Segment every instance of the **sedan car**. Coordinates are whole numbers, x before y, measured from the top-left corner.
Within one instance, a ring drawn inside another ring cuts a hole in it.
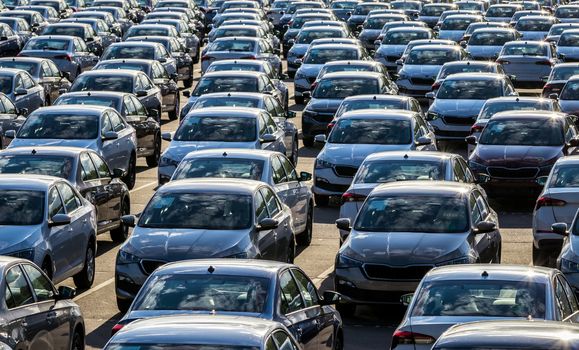
[[[543,41],[512,41],[504,44],[502,49],[496,62],[502,65],[506,73],[516,77],[514,84],[518,87],[543,87],[544,83],[543,78],[549,75],[553,66],[559,62],[553,44]]]
[[[560,36],[563,32],[563,31],[570,30],[579,29],[579,23],[560,23],[558,24],[553,24],[550,29],[545,39],[545,41],[555,43],[559,40]]]
[[[401,57],[407,45],[410,41],[417,40],[434,39],[434,33],[431,29],[418,27],[400,27],[388,30],[384,35],[378,47],[374,56],[375,60],[385,65],[389,71],[395,73],[397,70],[397,62]]]
[[[14,138],[8,148],[40,146],[67,146],[87,148],[95,151],[105,160],[109,167],[123,169],[125,174],[123,180],[130,189],[134,186],[136,177],[136,139],[135,130],[113,109],[109,107],[72,105],[70,106],[55,106],[42,108],[30,114],[22,126],[17,132],[11,131],[6,132],[6,137]]]
[[[95,272],[96,242],[96,214],[93,205],[85,199],[64,179],[48,176],[20,174],[16,177],[11,174],[0,176],[1,209],[0,226],[2,230],[0,255],[7,255],[34,261],[55,284],[73,276],[77,288],[90,288],[94,280]]]
[[[523,6],[519,4],[498,3],[496,4],[492,4],[487,10],[485,14],[485,19],[490,22],[500,22],[509,23],[513,15],[518,11],[523,10]]]
[[[83,317],[79,306],[71,300],[76,294],[75,289],[65,286],[61,286],[57,289],[47,276],[35,265],[26,260],[9,257],[0,257],[0,264],[1,275],[0,286],[2,293],[2,299],[5,300],[0,309],[5,321],[4,327],[6,331],[0,338],[0,349],[28,349],[43,348],[48,344],[74,350],[85,349],[85,326]],[[47,322],[52,311],[57,313],[52,322]]]
[[[169,75],[177,73],[177,61],[166,49],[164,45],[156,42],[149,42],[137,41],[135,42],[127,41],[112,44],[107,48],[101,57],[101,60],[126,59],[137,59],[156,60],[163,65]]]
[[[94,53],[95,55],[100,56],[103,52],[103,46],[102,39],[89,24],[79,23],[56,23],[48,25],[44,28],[41,34],[45,36],[63,35],[64,36],[73,36],[81,38],[86,44],[90,52]]]
[[[120,247],[115,266],[116,295],[120,309],[126,309],[148,277],[155,269],[168,262],[192,259],[215,258],[243,258],[273,260],[292,263],[295,256],[295,238],[291,223],[292,217],[291,210],[283,204],[270,186],[260,181],[237,179],[186,179],[171,182],[160,187],[148,203],[138,219],[134,216],[122,217],[125,224],[135,227],[126,242]]]
[[[359,33],[358,38],[366,49],[370,51],[375,51],[375,42],[378,37],[381,33],[384,26],[389,23],[395,22],[406,21],[410,21],[410,19],[407,15],[403,14],[381,14],[377,15],[369,16],[364,22]]]
[[[447,77],[454,74],[465,73],[494,73],[502,75],[506,75],[501,65],[491,61],[472,61],[458,61],[448,62],[443,65],[438,74],[432,87],[432,91],[436,92]]]
[[[407,313],[394,333],[392,342],[393,348],[413,350],[431,349],[432,345],[441,334],[452,326],[469,322],[489,320],[524,320],[529,324],[543,324],[542,320],[563,321],[569,314],[579,310],[576,298],[564,276],[557,270],[537,267],[508,265],[471,265],[445,266],[431,270],[423,279],[412,297]],[[409,340],[420,339],[420,345],[408,345]],[[502,332],[507,332],[511,329],[506,322]],[[559,322],[561,329],[567,326]],[[517,338],[518,344],[525,340]],[[491,348],[498,348],[494,343]],[[509,346],[512,350],[518,347]]]
[[[327,138],[324,134],[316,136],[316,141],[325,145],[321,152],[317,155],[314,172],[314,185],[312,189],[314,193],[316,204],[320,206],[328,205],[329,196],[341,196],[349,187],[355,174],[363,160],[370,154],[382,151],[409,150],[432,151],[436,150],[436,138],[419,113],[402,110],[385,110],[373,109],[371,110],[358,110],[344,113],[336,122]]]
[[[401,294],[414,291],[428,271],[437,266],[453,264],[501,263],[501,236],[498,226],[498,215],[488,204],[485,194],[476,185],[456,182],[411,181],[384,183],[372,191],[364,203],[353,225],[348,218],[336,220],[337,228],[350,232],[336,256],[335,275],[336,290],[359,304],[397,303]],[[355,305],[344,305],[351,314],[355,309]]]
[[[420,21],[427,23],[430,28],[432,28],[438,23],[439,19],[443,12],[450,10],[458,10],[458,6],[456,4],[448,3],[425,3],[422,7],[418,19]]]
[[[20,69],[4,68],[0,68],[0,92],[12,100],[15,106],[22,111],[26,111],[26,114],[32,112],[45,105],[46,105],[47,97],[44,88],[36,82],[28,72]]]
[[[381,109],[388,110],[395,109],[412,111],[422,115],[422,109],[418,101],[411,97],[392,95],[356,95],[345,98],[339,106],[334,115],[333,123],[345,113],[351,111],[365,109]]]
[[[78,23],[89,24],[97,34],[101,38],[102,42],[103,49],[106,49],[111,44],[115,42],[119,42],[120,39],[110,26],[103,19],[95,18],[68,18],[60,21],[60,23]]]
[[[24,41],[22,40],[21,36],[14,32],[9,25],[4,23],[0,23],[0,56],[4,57],[8,57],[17,55],[24,45]]]
[[[494,60],[498,57],[503,46],[506,42],[515,41],[520,38],[520,34],[515,29],[499,28],[487,28],[476,30],[473,32],[468,41],[465,48],[468,53],[470,58],[474,60]]]
[[[566,83],[571,77],[575,75],[579,75],[579,63],[560,63],[553,66],[553,67],[549,76],[545,77],[544,76],[545,84],[543,87],[542,96],[546,98],[558,96]]]
[[[552,16],[525,16],[518,20],[514,28],[516,30],[521,34],[522,40],[544,40],[548,34],[552,25],[559,23],[558,19]]]
[[[453,15],[445,18],[440,25],[438,33],[438,38],[443,39],[456,41],[457,42],[461,40],[466,30],[471,23],[483,22],[484,20],[482,16],[478,15]]]
[[[16,17],[13,18],[0,16],[0,23],[3,23],[9,25],[13,32],[17,34],[20,38],[23,44],[24,45],[34,34],[31,27],[29,25],[24,19]]]

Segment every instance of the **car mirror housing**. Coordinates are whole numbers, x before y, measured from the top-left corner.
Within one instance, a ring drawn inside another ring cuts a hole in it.
[[[309,91],[304,91],[302,94],[302,95],[304,99],[308,99],[311,98],[311,92]]]
[[[23,88],[19,88],[14,91],[14,95],[17,96],[25,95],[27,94],[27,90]]]
[[[67,225],[71,223],[71,218],[69,215],[65,214],[55,214],[48,222],[48,226],[51,227]]]
[[[312,175],[311,173],[302,171],[300,174],[299,181],[310,181],[312,179]]]
[[[476,229],[475,230],[477,234],[484,233],[492,232],[492,231],[496,230],[496,225],[494,222],[486,221],[481,221],[476,225]]]
[[[143,90],[138,90],[134,92],[137,97],[143,97],[147,95],[147,91]]]
[[[432,139],[428,137],[424,136],[422,136],[418,138],[415,143],[416,143],[417,146],[421,146],[428,145],[432,144]]]
[[[429,99],[435,99],[436,95],[435,92],[429,92],[425,94],[425,97]]]
[[[129,227],[135,227],[136,223],[137,220],[135,215],[124,215],[122,216],[121,217],[121,222],[125,225]]]
[[[161,136],[162,140],[169,141],[173,140],[172,139],[172,134],[169,132],[163,132]]]
[[[7,130],[6,132],[5,130],[4,136],[7,138],[14,139],[16,136],[16,131],[14,130]]]
[[[326,143],[326,135],[324,134],[319,134],[321,135],[316,135],[314,138],[314,142],[319,143]]]
[[[277,220],[270,218],[265,218],[261,220],[257,226],[257,231],[271,230],[275,229],[279,226],[279,222]]]
[[[103,134],[102,139],[104,141],[114,140],[118,139],[119,136],[117,132],[112,131],[108,131]]]
[[[475,145],[477,144],[477,140],[476,136],[469,136],[465,138],[466,143],[470,145]]]
[[[120,178],[124,177],[126,173],[125,170],[118,168],[114,168],[112,171],[112,175],[111,173],[112,178]]]
[[[340,218],[335,221],[336,225],[337,228],[341,230],[350,231],[351,229],[351,223],[349,218]]]
[[[342,295],[337,292],[327,290],[329,291],[324,291],[323,296],[323,297],[320,301],[321,306],[322,305],[333,305],[338,304],[342,302]]]
[[[541,176],[539,177],[534,181],[538,184],[538,185],[543,186],[547,183],[548,176]]]
[[[68,300],[73,299],[76,295],[76,289],[68,286],[59,286],[58,289],[57,300]]]
[[[259,143],[268,143],[275,142],[277,138],[276,137],[275,135],[271,134],[265,134],[261,136],[259,141],[261,142]]]
[[[415,293],[409,293],[401,296],[400,301],[404,306],[409,306],[413,298],[414,294]]]
[[[563,236],[567,236],[569,232],[568,233],[568,228],[566,223],[553,223],[551,227],[553,233],[555,233]]]

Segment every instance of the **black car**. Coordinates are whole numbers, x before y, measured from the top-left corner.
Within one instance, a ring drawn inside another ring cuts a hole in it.
[[[57,23],[46,26],[41,35],[62,35],[79,37],[84,40],[89,50],[99,56],[103,53],[103,44],[102,39],[94,30],[91,25],[80,23]]]
[[[10,143],[11,139],[9,138],[5,138],[4,135],[6,131],[11,130],[17,131],[26,119],[23,115],[25,115],[29,112],[25,110],[19,110],[9,98],[4,94],[0,92],[0,146],[3,150]]]
[[[4,23],[0,23],[0,56],[2,57],[15,56],[22,49],[23,45],[23,41],[20,36],[13,31],[9,25]]]
[[[13,10],[9,11],[0,13],[0,17],[21,18],[25,20],[32,29],[32,32],[36,33],[40,33],[49,23],[39,12],[26,10]]]
[[[26,20],[22,19],[23,18],[0,17],[0,23],[8,24],[15,34],[16,33],[21,39],[23,45],[34,35],[32,29],[29,25]]]
[[[110,106],[119,112],[136,131],[137,139],[137,157],[146,157],[147,165],[151,167],[157,166],[159,160],[161,149],[161,140],[160,125],[157,120],[158,116],[154,110],[148,112],[141,102],[133,94],[120,92],[101,92],[93,91],[91,92],[73,92],[64,94],[57,99],[54,104],[59,105],[79,104],[86,105]]]

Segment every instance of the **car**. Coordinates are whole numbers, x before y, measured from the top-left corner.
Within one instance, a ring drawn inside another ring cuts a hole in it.
[[[465,10],[478,11],[482,13],[483,13],[487,10],[489,6],[489,2],[483,1],[461,0],[454,2],[458,6],[459,10]]]
[[[19,36],[23,44],[23,45],[34,35],[31,28],[25,20],[17,17],[13,18],[7,17],[0,17],[0,23],[8,24],[13,31],[15,33]]]
[[[398,28],[392,28],[385,33],[376,50],[374,57],[375,60],[385,65],[389,72],[395,73],[398,66],[396,62],[400,59],[409,42],[415,40],[433,39],[435,35],[433,31],[429,28],[413,27],[400,27]]]
[[[285,58],[287,56],[289,51],[295,42],[296,37],[306,23],[310,22],[314,22],[318,23],[323,22],[336,21],[336,18],[330,13],[322,13],[315,11],[317,12],[308,12],[300,14],[296,14],[292,19],[290,24],[284,34],[282,38],[282,52]]]
[[[354,313],[356,304],[377,304],[398,303],[401,295],[415,291],[421,293],[420,285],[432,268],[442,265],[484,263],[491,268],[490,263],[500,263],[502,241],[496,212],[489,206],[483,191],[475,184],[444,181],[404,181],[383,184],[377,187],[368,195],[352,225],[349,218],[338,219],[335,226],[350,233],[336,254],[335,277],[335,287],[339,293],[351,299],[352,303],[344,306],[346,314]],[[385,239],[389,244],[381,244]]]
[[[359,72],[373,72],[381,74],[386,78],[388,87],[387,89],[389,94],[396,95],[398,92],[398,87],[390,78],[388,72],[382,63],[374,61],[362,60],[346,60],[342,61],[335,61],[329,62],[323,65],[315,80],[312,84],[312,89],[314,89],[322,78],[327,74],[341,72],[350,72],[354,71]]]
[[[445,18],[441,24],[438,31],[438,38],[456,41],[460,41],[463,37],[466,30],[471,23],[483,22],[484,20],[481,15],[453,15]]]
[[[418,20],[427,23],[430,28],[433,28],[438,22],[440,17],[445,11],[452,10],[458,10],[458,5],[451,3],[427,3],[422,6],[421,11],[419,15]]]
[[[340,299],[336,292],[326,291],[322,296],[313,283],[299,267],[290,264],[258,260],[200,259],[166,264],[154,271],[123,318],[114,326],[113,331],[121,330],[138,320],[156,318],[173,314],[175,310],[180,309],[194,319],[211,311],[203,306],[205,298],[213,298],[217,304],[212,308],[224,314],[233,314],[240,316],[258,317],[262,320],[270,320],[284,324],[299,343],[305,347],[323,343],[322,349],[340,350],[343,340],[343,325],[339,314],[331,305]],[[240,298],[240,303],[230,304],[228,298],[217,298],[216,289],[211,287],[217,284]],[[188,299],[192,292],[203,296],[190,301],[198,305],[193,312],[192,307],[182,308],[180,300]],[[312,319],[320,324],[319,329],[307,331],[307,325]],[[285,301],[284,293],[298,298],[295,304]],[[158,288],[158,284],[173,285],[178,292],[171,292],[169,288]],[[298,318],[292,317],[291,312],[296,312],[303,316]],[[309,307],[318,312],[306,312]],[[210,266],[214,268],[212,272],[207,272]]]
[[[56,65],[59,70],[63,72],[69,72],[70,79],[74,80],[83,72],[92,68],[98,62],[98,58],[94,53],[90,51],[85,42],[80,37],[53,35],[48,36],[39,36],[31,38],[26,44],[18,56],[23,57],[34,57],[51,59]]]
[[[430,91],[441,68],[447,62],[464,60],[467,56],[466,52],[460,46],[440,45],[427,44],[429,45],[423,45],[415,46],[407,53],[409,55],[396,63],[403,66],[398,73],[398,78],[396,81],[401,95],[414,97],[423,101],[425,100],[425,94]]]
[[[9,349],[15,347],[25,349],[43,347],[47,344],[58,345],[68,349],[79,350],[85,348],[85,323],[80,308],[72,299],[76,293],[75,289],[65,286],[61,286],[57,289],[47,276],[35,265],[24,259],[2,256],[0,260],[0,268],[2,275],[0,282],[3,293],[2,298],[6,300],[2,305],[1,313],[6,320],[5,327],[7,331],[0,339],[0,348]],[[49,321],[46,316],[53,310],[59,310],[61,316]],[[28,324],[24,327],[21,323]]]
[[[169,75],[177,73],[177,61],[166,49],[164,45],[156,42],[130,41],[124,41],[126,42],[113,43],[106,49],[101,57],[101,61],[117,59],[139,59],[156,60],[163,65]]]
[[[80,37],[86,44],[88,50],[98,56],[100,56],[103,52],[102,38],[94,30],[89,24],[79,23],[53,23],[45,27],[40,35],[50,36],[59,35]]]
[[[4,234],[0,240],[2,244],[1,254],[30,260],[40,267],[47,277],[57,284],[73,276],[76,287],[88,289],[94,283],[96,248],[96,213],[93,205],[81,196],[75,188],[65,179],[48,176],[19,174],[16,178],[13,174],[0,175],[0,191],[2,195],[0,205],[3,209],[0,225]],[[18,234],[25,230],[26,234]]]
[[[397,71],[400,71],[404,61],[407,57],[409,53],[413,48],[417,46],[428,45],[437,45],[454,46],[459,47],[458,43],[454,41],[450,40],[432,39],[419,39],[417,40],[413,40],[408,43],[399,61],[395,61],[398,66]],[[393,76],[398,76],[397,74],[393,74]]]
[[[23,10],[10,10],[12,11],[1,12],[0,17],[23,18],[37,35],[39,33],[50,23],[37,11]]]
[[[562,89],[570,78],[575,75],[579,75],[579,63],[559,63],[554,65],[550,73],[547,77],[544,77],[545,83],[541,95],[545,98],[554,97],[559,95]]]
[[[463,41],[468,41],[474,32],[475,31],[479,29],[491,29],[495,28],[500,29],[500,28],[505,29],[512,29],[512,27],[508,24],[510,23],[500,22],[474,22],[469,25],[465,31],[464,35],[461,39],[460,44]]]
[[[19,6],[29,5],[29,1],[27,0],[6,0],[4,1],[3,2],[3,10],[8,9],[8,10],[12,10]]]
[[[145,157],[148,167],[154,167],[158,165],[161,151],[161,129],[156,113],[147,110],[134,94],[120,92],[98,91],[90,91],[88,92],[76,92],[66,93],[62,95],[55,101],[54,105],[85,105],[106,106],[114,108],[135,130],[136,134],[137,146],[136,153],[138,157]]]
[[[55,9],[59,14],[63,18],[67,18],[73,11],[68,5],[65,0],[31,0],[29,5],[45,6],[49,6]]]
[[[485,19],[490,22],[500,22],[509,23],[513,15],[517,12],[523,10],[523,5],[518,4],[499,3],[501,4],[494,4],[490,6],[487,10],[485,14]]]
[[[459,9],[457,10],[448,10],[443,12],[440,16],[438,21],[434,27],[433,29],[436,31],[439,31],[442,24],[447,17],[452,16],[458,15],[459,16],[463,15],[470,16],[480,16],[483,14],[479,11],[465,10],[461,10]],[[476,23],[483,22],[485,21],[475,21],[471,23]],[[443,39],[446,40],[451,40],[453,39]],[[468,25],[464,28],[465,30],[468,26]],[[453,40],[454,41],[456,42],[456,40]]]
[[[351,31],[359,31],[358,27],[362,25],[367,18],[370,11],[380,9],[389,9],[392,7],[387,3],[375,2],[372,1],[368,2],[364,2],[358,3],[347,20],[347,24]]]
[[[579,29],[568,29],[561,33],[559,40],[556,43],[556,51],[557,57],[561,59],[566,62],[579,62],[579,54],[575,48],[578,43],[579,39]]]
[[[134,186],[136,175],[136,139],[135,130],[111,107],[72,105],[68,106],[62,105],[41,108],[30,114],[18,131],[6,131],[5,136],[13,139],[8,148],[42,146],[67,146],[87,148],[96,151],[112,169],[118,168],[124,170],[123,180],[131,190]]]
[[[0,92],[0,148],[3,149],[8,146],[11,140],[5,136],[6,131],[11,130],[17,131],[26,119],[24,114],[28,114],[26,110],[21,110],[17,108],[9,97],[4,94]]]
[[[309,147],[313,146],[315,136],[326,132],[329,123],[333,120],[334,114],[344,99],[350,96],[360,94],[389,94],[393,92],[391,81],[382,73],[357,71],[342,71],[344,72],[329,73],[324,75],[315,86],[312,93],[305,93],[311,97],[302,114],[302,130],[303,142],[305,146]]]
[[[45,146],[35,147],[20,147],[0,152],[0,174],[39,174],[53,176],[65,179],[77,190],[80,195],[94,205],[96,209],[96,222],[97,234],[109,232],[114,242],[123,242],[128,234],[128,227],[121,225],[120,216],[129,214],[130,206],[130,197],[128,187],[119,179],[125,172],[121,169],[110,170],[103,158],[94,151],[82,148]]]
[[[9,58],[0,58],[0,68],[6,68],[19,69],[27,71],[35,82],[44,87],[45,93],[45,98],[44,103],[47,105],[51,105],[62,92],[67,91],[72,84],[68,78],[70,76],[68,72],[61,72],[52,60],[44,58],[28,57],[11,57]]]
[[[418,101],[411,97],[392,95],[358,95],[345,98],[339,106],[334,115],[333,123],[342,116],[345,112],[363,109],[386,109],[384,110],[396,109],[412,111],[422,115],[422,109]]]
[[[179,37],[179,41],[187,48],[191,51],[191,57],[197,58],[197,63],[200,56],[201,48],[201,41],[194,32],[192,32],[189,26],[185,21],[176,19],[150,19],[142,21],[139,25],[141,27],[145,25],[151,25],[162,26],[166,25],[173,26],[178,32]],[[144,36],[150,36],[149,34]]]
[[[572,75],[567,81],[561,90],[559,97],[559,102],[562,112],[574,115],[579,112],[579,98],[578,94],[579,88],[579,75]],[[577,124],[577,121],[574,123]]]
[[[504,44],[508,42],[519,40],[521,36],[516,30],[504,28],[490,28],[488,29],[478,29],[473,32],[465,46],[465,48],[469,55],[469,58],[473,60],[496,60]]]
[[[221,38],[247,37],[260,38],[266,40],[269,44],[273,46],[275,41],[278,45],[280,41],[276,37],[274,41],[273,36],[265,31],[262,26],[258,25],[235,24],[231,24],[223,25],[223,24],[217,28],[212,29],[212,30],[208,35],[206,39],[210,45],[215,39]],[[232,21],[227,21],[228,24]],[[204,50],[203,54],[206,52]]]
[[[20,111],[26,112],[25,115],[38,109],[46,104],[46,93],[43,87],[37,83],[27,71],[20,69],[4,68],[0,68],[0,91],[11,100]]]
[[[134,227],[131,235],[119,249],[115,266],[116,293],[117,303],[120,310],[126,310],[149,275],[157,268],[169,262],[191,259],[218,258],[241,258],[273,260],[292,263],[295,256],[295,234],[291,225],[292,215],[290,209],[280,201],[271,186],[259,181],[240,179],[186,179],[170,182],[160,187],[151,199],[138,219],[134,216],[123,216],[123,223]],[[159,236],[158,231],[162,229],[165,234]]]
[[[120,23],[118,23],[111,13],[104,11],[96,10],[88,11],[84,8],[83,11],[73,13],[69,18],[82,19],[100,19],[104,21],[109,27],[110,32],[120,39],[122,36],[122,29]]]
[[[128,30],[133,26],[133,22],[129,19],[127,13],[123,9],[119,7],[109,6],[90,6],[92,7],[87,7],[82,11],[99,12],[106,12],[110,13],[113,17],[115,21],[119,26],[120,32],[120,37],[127,33]]]
[[[353,223],[364,202],[373,189],[384,183],[400,181],[415,181],[419,180],[436,181],[449,181],[469,183],[475,183],[476,181],[465,160],[459,155],[451,153],[439,152],[405,151],[388,151],[373,153],[367,156],[358,169],[350,186],[341,198],[339,218],[348,218]],[[340,230],[340,245],[344,243],[349,233],[348,231]]]
[[[576,325],[568,324],[563,324],[554,321],[534,322],[530,322],[526,320],[514,320],[512,321],[492,321],[470,322],[455,325],[442,333],[431,349],[436,350],[446,349],[449,345],[468,348],[472,347],[483,348],[490,346],[513,349],[528,349],[533,347],[550,348],[556,347],[563,343],[571,347],[579,346],[577,343],[577,333],[578,329]],[[562,302],[562,304],[567,312],[570,302]]]
[[[360,32],[358,38],[366,49],[370,51],[375,51],[375,42],[378,37],[382,31],[382,29],[387,23],[405,21],[410,21],[410,19],[407,15],[401,14],[380,14],[369,17],[365,20]]]
[[[20,51],[24,45],[24,42],[20,36],[12,30],[12,29],[9,25],[4,23],[0,23],[0,41],[0,56],[4,57],[8,57],[17,55]]]
[[[544,10],[521,10],[514,13],[510,21],[510,25],[514,28],[519,20],[524,17],[529,16],[551,16],[551,12]]]
[[[545,39],[545,41],[556,43],[559,39],[561,34],[565,31],[568,30],[579,29],[579,23],[560,23],[556,24],[553,24],[550,29]]]
[[[502,65],[506,73],[517,77],[513,84],[517,87],[543,87],[544,83],[542,78],[549,75],[553,66],[560,62],[556,56],[555,49],[551,43],[540,41],[512,41],[504,44],[502,49],[496,62]]]
[[[575,4],[567,4],[569,5],[562,4],[556,8],[554,12],[554,16],[559,19],[561,23],[579,23],[579,7]]]
[[[522,40],[544,40],[548,34],[552,25],[559,23],[559,21],[557,18],[550,16],[532,16],[525,16],[518,20],[514,28],[516,30],[521,34]]]
[[[169,110],[169,119],[174,120],[178,114],[178,106],[174,98],[171,104],[165,104],[160,90],[144,72],[134,70],[122,69],[100,69],[86,72],[80,75],[73,83],[69,91],[71,92],[94,91],[111,91],[129,93],[136,95],[140,102],[150,111],[155,110],[160,122],[161,113],[165,111]]]
[[[488,122],[478,139],[474,135],[466,138],[467,143],[477,146],[469,157],[469,166],[478,178],[482,185],[489,195],[505,196],[524,189],[529,196],[538,195],[543,188],[535,181],[539,177],[548,175],[555,162],[562,156],[574,154],[579,143],[578,132],[570,116],[559,113],[546,111],[507,111],[494,114]],[[497,153],[503,156],[497,159]]]
[[[400,349],[430,349],[440,335],[454,325],[477,321],[511,320],[516,321],[523,319],[529,324],[543,324],[543,320],[560,321],[566,318],[569,310],[578,310],[576,296],[566,294],[571,290],[563,274],[554,269],[519,265],[477,264],[468,265],[443,266],[431,270],[423,279],[412,297],[405,317],[393,334],[393,347]],[[420,337],[421,342],[419,346],[406,345],[408,340]],[[503,334],[509,332],[508,323],[504,322]],[[567,325],[559,322],[560,327],[564,329]],[[477,339],[472,332],[470,339]],[[518,343],[527,342],[522,338]],[[503,346],[493,344],[492,347]],[[492,332],[485,338],[489,339]],[[516,345],[509,348],[517,349]],[[481,322],[480,329],[484,329]]]
[[[305,10],[308,12],[314,12],[314,11],[326,9],[325,3],[317,1],[292,1],[282,15],[279,20],[278,26],[283,30],[283,29],[287,30],[291,21],[298,10]]]
[[[220,149],[214,150],[193,151],[186,155],[174,172],[170,181],[194,178],[238,178],[262,181],[270,185],[283,203],[291,209],[292,213],[294,232],[297,233],[296,240],[298,244],[308,246],[312,239],[313,211],[313,195],[307,183],[311,178],[311,174],[304,172],[298,173],[287,157],[276,152],[261,150]]]
[[[436,151],[436,138],[419,113],[403,110],[384,110],[372,109],[370,110],[358,110],[347,112],[340,116],[331,130],[327,138],[324,134],[316,136],[316,142],[326,144],[316,158],[314,173],[314,184],[312,188],[317,206],[327,206],[330,196],[341,196],[349,187],[360,165],[367,156],[375,152],[405,150]]]
[[[458,61],[448,62],[443,65],[438,74],[432,87],[432,91],[436,92],[447,77],[454,74],[465,73],[493,73],[502,75],[506,75],[501,65],[491,61],[487,61],[483,60],[479,61],[472,61]]]
[[[137,321],[126,327],[110,339],[103,349],[107,350],[131,348],[135,346],[144,347],[156,347],[160,349],[184,348],[202,346],[206,348],[218,348],[262,349],[273,350],[281,349],[288,350],[302,350],[295,339],[283,325],[279,323],[250,317],[230,316],[221,315],[219,316],[198,316],[193,318],[189,316],[170,316]]]
[[[377,38],[374,42],[376,48],[379,47],[383,39],[387,32],[393,29],[406,27],[407,28],[430,28],[427,23],[420,21],[415,21],[409,20],[411,21],[395,21],[386,23],[382,28],[380,33]],[[432,31],[433,37],[435,36],[434,30]]]
[[[330,8],[336,17],[337,17],[342,21],[347,21],[350,15],[354,12],[355,8],[359,1],[347,0],[338,0],[334,1],[330,4]]]
[[[471,128],[475,122],[485,101],[491,98],[507,96],[519,96],[509,78],[502,74],[490,73],[460,73],[447,76],[442,82],[439,89],[435,92],[428,93],[427,97],[434,99],[426,114],[426,118],[433,127],[438,140],[461,140],[468,136]]]

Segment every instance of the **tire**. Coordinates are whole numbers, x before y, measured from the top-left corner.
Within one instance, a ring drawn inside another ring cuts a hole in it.
[[[329,202],[329,196],[323,195],[314,194],[314,198],[315,200],[316,206],[320,207],[324,207],[328,206]]]
[[[84,350],[85,348],[84,336],[83,335],[79,329],[78,329],[74,331],[73,337],[71,343],[71,350]]]
[[[313,137],[309,137],[305,136],[303,138],[303,142],[304,146],[309,147],[313,147],[314,145],[314,141]]]
[[[335,338],[335,341],[333,346],[333,350],[343,350],[343,339],[341,335],[337,335]]]
[[[154,153],[151,155],[146,157],[146,161],[147,165],[151,168],[158,166],[161,150],[161,140],[160,135],[156,135],[155,138],[155,146]]]
[[[86,252],[84,266],[81,272],[73,276],[74,284],[80,289],[89,289],[92,285],[94,281],[95,273],[95,255],[94,246],[90,241]]]
[[[310,245],[312,240],[313,232],[313,203],[310,203],[307,216],[306,229],[296,237],[297,244],[300,246],[304,246],[306,247]]]
[[[503,246],[499,245],[497,251],[497,252],[492,262],[492,263],[499,264],[501,263],[501,257],[502,247]]]
[[[169,119],[172,120],[176,120],[179,116],[179,111],[180,101],[179,92],[176,93],[176,98],[175,105],[174,109],[169,112],[168,115]]]
[[[349,304],[336,304],[336,309],[340,312],[341,316],[344,316],[349,317],[354,315],[356,310],[356,306],[357,305],[348,303]]]
[[[128,236],[129,231],[129,227],[125,225],[121,222],[118,227],[110,231],[111,238],[114,242],[121,243],[125,241]],[[120,216],[126,215],[130,214],[130,206],[127,199],[124,199],[121,206]]]
[[[122,313],[126,313],[128,310],[132,302],[132,301],[127,300],[123,299],[117,297],[116,299],[117,307]]]
[[[298,104],[299,104],[303,105],[305,101],[304,97],[302,96],[294,96],[295,103]]]
[[[129,190],[133,188],[135,184],[136,180],[136,162],[135,155],[133,154],[130,159],[128,168],[126,176],[123,178],[123,182],[126,184],[129,189]]]

